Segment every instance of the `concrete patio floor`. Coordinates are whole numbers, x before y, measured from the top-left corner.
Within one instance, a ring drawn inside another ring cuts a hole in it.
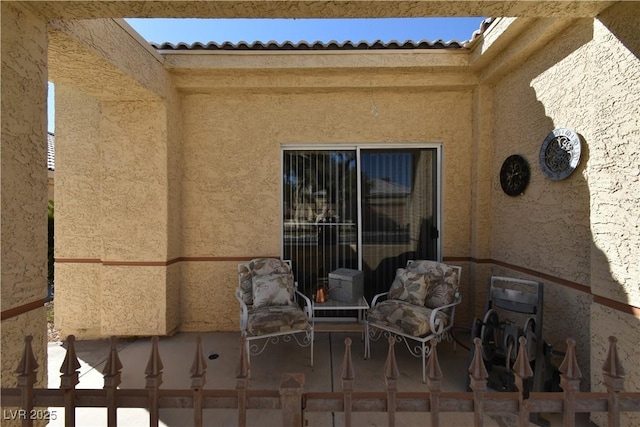
[[[310,349],[299,347],[293,343],[270,344],[262,355],[251,357],[251,376],[249,388],[256,390],[277,390],[283,373],[304,373],[306,380],[305,391],[341,391],[341,370],[346,338],[352,338],[352,355],[355,371],[354,391],[384,391],[384,365],[388,349],[386,341],[372,342],[371,359],[364,360],[364,343],[359,332],[316,332],[313,369],[309,365]],[[162,389],[189,389],[191,380],[189,371],[194,357],[197,336],[201,337],[203,350],[207,363],[207,382],[204,389],[235,389],[240,340],[237,332],[214,332],[210,333],[179,333],[174,336],[160,338],[159,351],[164,367]],[[119,356],[123,365],[121,388],[145,388],[145,369],[151,350],[151,340],[147,338],[119,340]],[[76,352],[81,365],[79,388],[103,388],[102,370],[109,351],[109,340],[76,341]],[[438,346],[439,359],[443,373],[443,391],[465,391],[468,351],[460,346],[454,351],[452,343],[444,342]],[[427,391],[426,385],[421,382],[420,359],[411,356],[403,344],[398,344],[395,353],[400,373],[397,391]],[[48,348],[49,388],[58,388],[60,384],[59,369],[64,359],[66,351],[62,343],[50,343]],[[90,427],[106,426],[106,408],[77,408],[76,413],[77,426]],[[281,415],[279,410],[249,410],[248,426],[267,427],[281,425]],[[192,409],[165,409],[160,411],[161,426],[191,426]],[[147,409],[118,409],[118,426],[148,426],[149,415]],[[237,426],[236,410],[204,410],[204,421],[207,426]],[[306,413],[306,426],[342,426],[344,421],[342,413]],[[353,413],[353,421],[355,426],[387,426],[387,416],[383,413]],[[397,426],[430,426],[429,417],[423,413],[400,413],[397,418]],[[461,413],[443,414],[442,425],[454,427],[473,426],[473,414]],[[491,414],[484,418],[486,427],[503,427],[515,425],[516,417],[510,414]],[[58,416],[49,426],[64,426],[64,412],[62,408],[49,408]],[[550,425],[561,425],[559,416],[552,416]],[[469,337],[458,337],[463,343]],[[587,425],[585,420],[579,425]]]

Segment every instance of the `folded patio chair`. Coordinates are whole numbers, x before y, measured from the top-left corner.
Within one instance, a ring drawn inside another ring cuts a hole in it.
[[[456,307],[462,299],[459,289],[461,267],[427,260],[409,261],[406,268],[399,268],[389,291],[375,295],[367,315],[367,334],[365,338],[366,358],[370,357],[370,340],[377,340],[382,336],[388,337],[393,336],[397,342],[403,341],[412,355],[422,358],[422,381],[426,382],[425,362],[430,350],[429,342],[433,340],[440,341],[444,338],[451,339],[450,330],[453,326]]]
[[[311,346],[311,366],[313,366],[313,337],[312,307],[310,299],[299,292],[293,275],[290,261],[283,261],[271,258],[261,258],[238,264],[238,272],[239,284],[235,294],[240,304],[240,326],[241,334],[246,337],[247,353],[248,357],[261,354],[269,343],[278,343],[281,337],[284,342],[290,341],[293,337],[300,346]]]

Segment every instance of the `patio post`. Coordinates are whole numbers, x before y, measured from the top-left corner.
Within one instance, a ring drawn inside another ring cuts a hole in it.
[[[617,337],[609,336],[609,349],[603,367],[604,384],[607,390],[608,395],[607,399],[608,403],[607,409],[608,413],[608,421],[607,426],[616,427],[620,427],[620,411],[619,392],[624,391],[624,380],[625,372],[618,355],[617,348]]]
[[[282,415],[282,427],[303,427],[302,393],[304,392],[305,377],[303,373],[288,373],[281,376],[280,391],[280,395]]]
[[[75,388],[79,381],[79,373],[78,371],[81,367],[76,355],[75,348],[75,335],[69,335],[67,339],[67,351],[62,365],[60,369],[61,375],[61,382],[60,387],[64,392],[65,420],[65,427],[73,427],[77,424],[75,422],[76,408],[75,402],[76,400],[76,392]]]
[[[399,372],[396,361],[394,348],[395,340],[393,336],[390,336],[388,341],[389,343],[389,347],[387,359],[385,365],[385,382],[387,390],[387,403],[388,423],[389,427],[394,427],[396,418],[396,402],[397,384],[399,376]]]
[[[440,403],[441,381],[443,376],[437,354],[437,340],[431,340],[431,349],[427,363],[427,386],[429,391],[430,403],[431,425],[433,427],[439,427],[439,407]]]
[[[152,338],[152,351],[145,371],[146,377],[146,388],[149,392],[149,402],[150,426],[158,427],[159,423],[159,388],[162,383],[163,369],[163,365],[159,354],[158,345],[159,339],[157,335]]]
[[[342,381],[343,397],[344,423],[345,427],[351,427],[352,423],[352,403],[353,385],[355,377],[355,374],[351,356],[351,350],[352,340],[349,338],[345,338],[345,353],[342,368],[342,373],[341,377]]]
[[[576,402],[576,394],[579,390],[579,386],[582,375],[576,359],[575,350],[576,341],[570,338],[566,340],[568,346],[565,357],[559,368],[561,375],[560,385],[564,392],[563,415],[563,426],[568,427],[575,426]]]
[[[33,408],[34,402],[34,393],[33,389],[36,381],[36,375],[38,364],[34,355],[31,343],[33,339],[32,335],[27,335],[24,340],[25,343],[22,357],[15,372],[19,374],[17,384],[21,391],[21,408],[25,414],[30,414]],[[29,417],[24,416],[22,426],[33,426],[33,420]]]
[[[102,372],[104,379],[104,388],[106,391],[107,417],[107,423],[108,427],[117,427],[117,389],[121,382],[121,374],[122,364],[119,358],[117,348],[117,339],[115,336],[111,336],[110,341],[110,352]]]
[[[514,376],[514,382],[519,391],[519,424],[521,427],[525,427],[529,425],[529,387],[527,383],[527,379],[532,377],[534,373],[531,368],[527,353],[526,345],[527,341],[525,337],[520,337],[518,354],[513,366]]]
[[[470,378],[470,385],[473,391],[474,397],[474,427],[483,427],[484,408],[483,403],[484,395],[487,390],[487,383],[488,373],[483,361],[482,352],[482,343],[480,339],[476,337],[474,340],[474,356],[469,368]]]
[[[238,426],[242,427],[246,426],[247,420],[247,393],[250,367],[247,347],[248,349],[246,335],[242,335],[240,348],[239,363],[236,370],[236,376],[237,382],[236,382],[238,417]]]
[[[199,335],[196,342],[196,351],[191,369],[190,370],[192,382],[191,387],[193,391],[193,395],[194,427],[200,427],[203,425],[203,388],[206,383],[206,374],[207,368],[202,349],[201,338]]]

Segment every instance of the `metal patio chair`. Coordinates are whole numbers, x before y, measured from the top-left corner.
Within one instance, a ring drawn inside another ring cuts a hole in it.
[[[238,273],[239,285],[235,293],[240,305],[240,326],[241,334],[246,337],[247,356],[256,356],[262,353],[269,343],[277,344],[280,340],[288,342],[294,339],[302,347],[310,346],[311,350],[310,363],[313,367],[313,344],[314,334],[312,318],[313,314],[311,302],[309,298],[297,290],[297,282],[295,282],[290,261],[283,261],[272,258],[261,258],[238,264]]]
[[[445,338],[451,339],[450,330],[453,326],[456,306],[462,301],[459,286],[461,267],[427,260],[408,261],[406,268],[399,268],[389,291],[375,295],[367,315],[367,333],[365,339],[365,357],[370,358],[370,340],[376,341],[382,336],[395,338],[397,342],[404,342],[411,354],[422,359],[422,381],[426,383],[425,361],[431,350],[429,342],[433,340],[440,341]]]

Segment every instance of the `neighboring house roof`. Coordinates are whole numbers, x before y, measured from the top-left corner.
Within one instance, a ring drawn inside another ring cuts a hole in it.
[[[367,195],[373,197],[400,197],[410,195],[411,191],[409,187],[390,181],[386,179],[372,179],[368,181],[370,188]]]
[[[151,43],[152,47],[158,50],[180,51],[189,50],[223,51],[227,50],[238,51],[248,50],[255,51],[271,51],[294,50],[298,51],[339,50],[378,50],[401,49],[461,49],[484,33],[495,18],[487,18],[481,23],[480,28],[473,33],[470,40],[461,42],[453,40],[449,41],[437,40],[432,42],[424,40],[418,41],[406,41],[402,42],[396,41],[383,42],[379,40],[372,42],[363,41],[357,42],[347,41],[340,43],[336,41],[324,42],[317,41],[313,42],[301,41],[297,43],[286,41],[282,43],[271,41],[265,43],[258,41],[251,43],[244,41],[236,43],[227,42],[221,43],[212,42],[206,43],[197,42],[190,44],[183,42],[175,44],[167,42],[163,43]]]
[[[47,164],[48,170],[53,171],[55,170],[55,138],[54,134],[49,132],[47,136]]]

